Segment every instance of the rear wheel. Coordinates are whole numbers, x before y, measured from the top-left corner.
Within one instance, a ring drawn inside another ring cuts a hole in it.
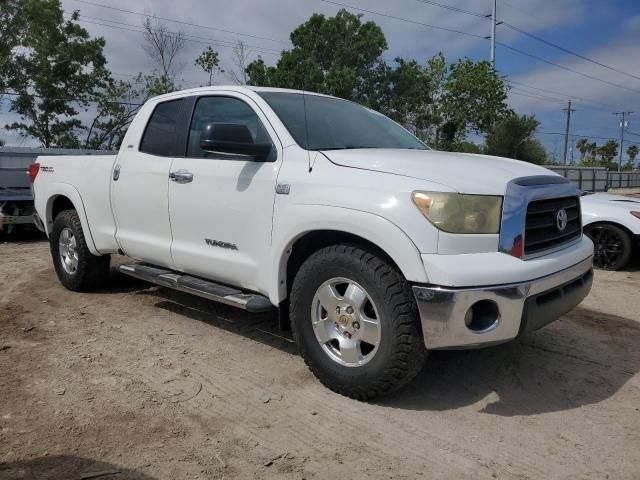
[[[108,276],[110,261],[109,255],[99,256],[94,256],[88,248],[77,212],[73,210],[65,210],[56,217],[50,235],[50,247],[55,270],[60,281],[67,289],[75,291],[86,291],[98,287]]]
[[[585,227],[585,234],[594,242],[594,267],[606,270],[618,270],[624,268],[629,262],[632,256],[633,250],[633,244],[632,239],[626,231],[616,225],[608,224],[596,224]]]
[[[426,351],[419,325],[417,309],[409,284],[394,267],[377,255],[354,246],[336,245],[320,250],[307,259],[296,275],[291,292],[290,314],[293,334],[301,354],[314,375],[326,386],[338,393],[361,400],[366,400],[395,391],[410,381],[420,370],[426,358]]]

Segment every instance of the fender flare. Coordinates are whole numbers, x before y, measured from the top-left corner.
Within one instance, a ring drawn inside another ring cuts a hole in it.
[[[47,186],[45,212],[44,226],[47,236],[49,236],[53,223],[52,212],[55,199],[59,196],[64,196],[70,200],[79,216],[87,246],[93,255],[99,256],[100,254],[95,245],[82,199],[77,189],[70,184],[62,183],[53,183]]]
[[[340,207],[310,204],[291,205],[275,219],[273,231],[273,245],[275,253],[272,262],[269,298],[273,304],[277,305],[287,298],[287,264],[293,244],[306,233],[319,230],[332,230],[352,234],[368,240],[387,254],[396,264],[406,279],[411,282],[428,283],[428,279],[419,250],[410,238],[395,224],[383,217],[368,212]]]

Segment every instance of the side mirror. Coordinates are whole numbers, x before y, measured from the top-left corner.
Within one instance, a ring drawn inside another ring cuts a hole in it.
[[[225,123],[208,123],[203,127],[200,137],[200,148],[206,151],[251,156],[256,161],[265,161],[268,157],[272,147],[271,143],[254,143],[253,138],[247,126],[243,124]]]

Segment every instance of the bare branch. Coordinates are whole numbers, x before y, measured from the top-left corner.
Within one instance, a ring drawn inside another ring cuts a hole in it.
[[[242,85],[246,85],[249,79],[246,71],[251,53],[246,44],[241,40],[237,40],[236,44],[233,48],[232,53],[232,61],[234,66],[229,73],[235,84]]]
[[[142,24],[144,31],[143,33],[145,42],[142,47],[152,60],[156,63],[160,70],[164,82],[172,85],[178,73],[178,69],[175,63],[176,58],[184,47],[186,41],[184,32],[180,31],[175,32],[168,29],[165,25],[160,23],[155,17],[146,16]]]

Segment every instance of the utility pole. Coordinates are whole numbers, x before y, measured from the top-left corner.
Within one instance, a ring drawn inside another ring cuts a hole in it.
[[[625,117],[632,114],[634,112],[627,111],[627,112],[624,111],[620,112],[614,112],[615,116],[621,115],[620,128],[621,128],[620,137],[619,154],[619,158],[618,171],[622,171],[622,159],[623,149],[624,135],[624,131],[628,124],[628,121],[625,120]]]
[[[497,0],[493,0],[492,16],[491,39],[491,44],[490,61],[493,68],[495,71],[495,58],[496,36],[496,22],[497,4]]]
[[[569,100],[567,108],[562,110],[567,112],[566,119],[566,125],[564,139],[563,162],[565,166],[567,163],[567,155],[569,136],[570,124],[571,112],[576,110],[571,108],[571,100]]]

